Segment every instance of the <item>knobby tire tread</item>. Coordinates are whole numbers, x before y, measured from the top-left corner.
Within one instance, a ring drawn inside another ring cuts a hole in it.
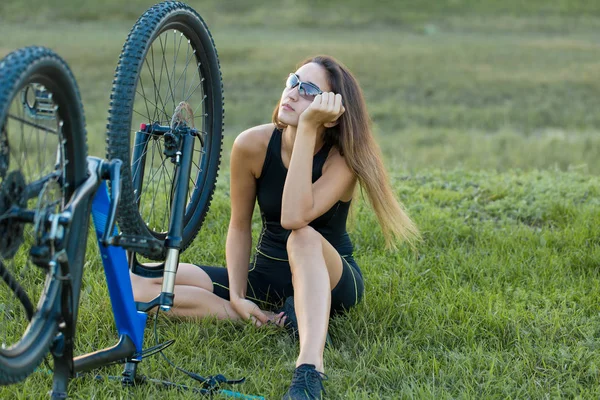
[[[223,139],[224,102],[222,77],[218,55],[213,38],[205,22],[196,11],[184,3],[176,2],[162,2],[148,9],[138,20],[129,33],[120,55],[113,82],[107,128],[107,159],[120,158],[123,162],[121,199],[117,215],[118,228],[125,234],[153,238],[152,234],[145,224],[137,207],[133,190],[130,160],[130,133],[137,82],[147,52],[163,26],[178,12],[190,13],[199,20],[203,28],[198,33],[200,41],[209,40],[210,51],[214,52],[214,59],[209,54],[209,60],[216,64],[209,68],[211,82],[207,83],[217,89],[221,99],[220,106],[214,102],[213,118],[221,120],[218,128],[213,124],[207,127],[208,134],[219,139],[211,143],[211,148],[217,146],[217,150],[208,150],[215,159],[208,167],[206,181],[209,189],[204,188],[199,198],[200,202],[207,195],[206,204],[200,210],[196,204],[191,217],[184,226],[183,239],[180,249],[182,253],[192,242],[199,232],[212,201],[218,175]],[[167,250],[164,248],[159,256],[141,251],[140,254],[152,259],[165,260]]]
[[[86,161],[87,155],[87,144],[83,111],[80,94],[74,77],[66,62],[51,50],[43,47],[27,47],[12,52],[0,61],[0,124],[4,119],[12,101],[25,83],[31,79],[47,82],[51,89],[58,103],[67,109],[64,116],[66,129],[63,129],[63,136],[67,169],[67,187],[65,203],[77,186],[84,181],[87,175]],[[40,297],[35,313],[28,328],[22,338],[8,350],[0,349],[0,384],[4,385],[22,381],[33,372],[47,354],[58,329],[58,318],[60,307],[60,281],[48,275],[49,283]],[[66,248],[69,256],[76,307],[81,280],[87,230],[84,213],[78,212],[73,217],[74,230],[70,230]],[[41,309],[52,310],[42,316]]]

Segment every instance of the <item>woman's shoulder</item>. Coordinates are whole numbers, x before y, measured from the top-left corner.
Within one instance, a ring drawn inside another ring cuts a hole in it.
[[[240,133],[236,138],[233,145],[238,149],[247,154],[264,153],[267,148],[275,127],[274,123],[268,123],[250,128]]]
[[[253,127],[241,132],[236,138],[233,145],[232,155],[241,161],[243,158],[243,163],[250,168],[255,177],[260,176],[265,158],[269,142],[275,129],[275,124],[271,123]]]

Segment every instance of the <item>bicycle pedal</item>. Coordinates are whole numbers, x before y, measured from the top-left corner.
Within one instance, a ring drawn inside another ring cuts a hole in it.
[[[121,235],[111,238],[112,245],[119,246],[127,250],[135,252],[141,252],[139,251],[149,252],[155,255],[160,255],[164,246],[164,242],[157,239],[150,239],[144,236],[128,235]]]

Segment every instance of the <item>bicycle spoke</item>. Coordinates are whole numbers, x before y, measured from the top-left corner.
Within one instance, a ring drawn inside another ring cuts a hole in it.
[[[152,62],[152,71],[150,68],[148,63],[148,59],[146,56],[145,60],[144,60],[148,68],[148,71],[152,79],[153,84],[154,88],[154,94],[155,104],[158,104],[158,100],[157,98],[158,94],[156,88],[156,84],[154,76],[155,76],[155,68],[154,53],[153,46],[150,47],[150,51]],[[154,115],[153,116],[152,121],[156,121],[158,117],[158,106],[157,106],[154,111]]]
[[[154,195],[153,195],[151,203],[151,208],[150,206],[151,213],[148,219],[148,223],[149,225],[152,221],[152,217],[153,213],[152,213],[155,209],[155,203],[157,191],[153,191]],[[158,185],[155,185],[153,180],[151,180],[152,186],[153,189],[156,186],[160,186],[160,182],[163,177],[163,168],[159,168],[160,174],[158,180]],[[153,146],[153,154],[154,156],[154,152],[155,146]],[[161,164],[164,165],[164,164],[165,163]]]
[[[163,63],[166,71],[166,76],[169,90],[173,104],[173,108],[174,110],[176,106],[175,103],[175,98],[173,90],[171,83],[171,80],[168,65],[165,57],[166,55],[166,47],[164,47],[161,36],[159,39],[161,46]],[[168,30],[165,35],[168,36]],[[167,42],[167,38],[165,38],[165,42]]]
[[[50,133],[57,134],[57,131],[42,125],[39,125],[20,117],[18,117],[14,115],[9,113],[7,116],[8,119],[11,119],[21,123],[25,125],[32,126],[38,129],[43,130]]]
[[[162,156],[162,146],[161,141],[156,141],[153,145],[152,153],[153,155],[150,163],[151,167],[155,171],[151,171],[152,175],[145,185],[145,187],[140,195],[152,193],[150,210],[147,217],[147,224],[151,225],[154,220],[155,224],[157,220],[155,215],[155,211],[160,208],[160,204],[156,205],[157,195],[160,189],[160,185],[162,180],[166,192],[167,178],[172,185],[171,177],[169,173],[169,168],[165,164],[167,158],[163,158],[161,164],[154,168],[154,154],[158,154]],[[141,216],[147,215],[142,208],[140,211]],[[164,204],[165,208],[168,208],[169,204]],[[162,230],[166,231],[163,223]],[[165,199],[165,203],[167,203],[169,199]],[[158,180],[155,179],[158,174]]]
[[[133,178],[134,182],[138,175],[139,171],[142,166],[141,160],[147,155],[148,149],[147,144],[146,142],[144,151],[137,160],[132,160],[132,165],[136,165],[136,170],[132,172],[132,180]],[[140,144],[136,146],[142,146],[145,144]],[[137,200],[139,201],[139,197]]]
[[[186,99],[183,101],[188,102],[190,98],[195,92],[204,82],[204,78],[201,78],[200,82],[198,84],[194,89],[186,98]],[[204,98],[203,97],[202,102],[204,101]],[[197,111],[197,108],[196,109]]]
[[[48,135],[49,134],[44,134],[44,138],[40,148],[45,149],[49,149],[47,141]],[[44,165],[45,167],[47,164],[47,160],[46,155],[47,157],[47,152],[44,152],[43,159],[42,161],[41,159],[40,170],[41,171]],[[37,136],[39,140],[39,136],[40,133],[38,130],[38,134]],[[38,146],[40,146],[40,144],[38,140]]]
[[[146,194],[149,190],[153,194],[152,199],[150,206],[150,211],[146,222],[149,227],[154,230],[154,226],[153,221],[155,221],[154,213],[156,206],[156,196],[160,187],[160,183],[164,178],[164,173],[165,165],[166,158],[162,160],[161,164],[157,167],[150,180],[150,184],[144,191]],[[158,143],[152,143],[152,160],[154,159],[154,154],[160,149]],[[157,182],[154,179],[154,177],[159,173]],[[143,216],[146,214],[141,211],[141,215]],[[155,163],[152,161],[151,166]]]
[[[153,118],[153,120],[158,120],[161,111],[166,117],[167,115],[164,103],[160,95],[160,91],[157,87],[156,82],[154,64],[152,72],[150,72],[150,66],[149,68],[147,57],[145,61],[148,67],[152,80],[154,88],[155,99],[155,103],[157,104]],[[153,54],[153,46],[151,50]],[[160,102],[161,106],[157,106]],[[159,86],[160,88],[160,81]]]
[[[139,80],[142,91],[141,95],[136,89],[136,93],[140,94],[144,100],[145,106],[147,113],[148,122],[152,122],[150,120],[150,113],[148,105],[148,101],[149,101],[146,96],[144,87],[143,83],[143,79],[142,74],[140,74],[140,78]],[[155,108],[157,107],[155,106],[157,105],[153,104]]]
[[[201,169],[199,165],[192,159],[192,163],[196,168],[200,173],[201,171]]]
[[[198,187],[197,184],[197,182],[194,182],[193,177],[192,179],[191,175],[189,180],[190,180],[192,188],[194,188],[194,189]],[[188,189],[188,202],[191,201],[192,195],[193,195],[193,191]],[[189,184],[188,185],[189,187]]]
[[[182,98],[185,98],[185,94],[186,84],[187,74],[186,74],[189,64],[194,57],[190,57],[190,47],[189,45],[190,41],[189,39],[187,40],[188,44],[186,56],[186,62],[185,66],[176,83],[175,87],[177,87],[182,78],[182,76],[184,80],[182,88],[183,90],[182,94]],[[191,54],[195,56],[196,52],[195,48]]]
[[[140,95],[144,100],[147,115],[142,117],[147,119],[148,123],[149,122],[153,121],[150,115],[150,111],[148,105],[148,103],[153,106],[155,110],[159,107],[158,106],[146,97],[145,92],[143,85],[144,84],[141,84],[142,90],[142,94],[138,91],[135,92]]]
[[[152,167],[154,163],[155,148],[155,144],[153,142],[152,144],[152,151],[151,149],[152,154],[151,161],[150,165],[151,167],[150,171],[152,171]],[[154,177],[156,174],[155,172],[150,179],[150,182],[153,182]],[[144,191],[141,191],[137,200],[139,201],[143,192]],[[163,159],[163,160],[161,164],[162,166],[166,160],[167,159]],[[147,149],[146,151],[148,151]]]
[[[205,101],[207,97],[208,96],[204,95],[201,101],[194,111],[194,116],[195,114],[198,110],[200,107],[204,105],[204,101]]]
[[[166,110],[166,103],[163,99],[160,92],[160,88],[162,83],[162,63],[161,66],[161,70],[159,78],[158,87],[156,80],[156,71],[154,67],[154,48],[152,45],[151,49],[152,53],[153,65],[153,71],[151,74],[155,91],[156,103],[158,105],[160,101],[161,106],[156,108],[155,113],[153,120],[161,121],[159,118],[161,114],[168,118],[169,118],[168,114]]]
[[[29,140],[27,141],[26,137],[25,139],[25,150],[23,154],[24,163],[25,162],[27,162],[27,154],[26,154],[29,148],[31,148],[31,143],[33,139],[34,133],[34,129],[36,129],[32,126],[29,126]],[[36,167],[34,165],[30,167],[33,169]],[[29,163],[26,164],[29,166]],[[39,151],[38,154],[39,156]]]
[[[173,68],[172,73],[173,71],[172,81],[175,82],[175,77],[177,61],[179,55],[180,47],[181,49],[181,44],[183,37],[183,33],[180,32],[180,37],[179,42],[176,53],[174,55],[174,59]],[[176,36],[176,32],[178,32],[174,30],[174,46],[175,48]],[[173,87],[173,92],[175,92],[177,87],[176,83]]]
[[[164,47],[162,40],[162,36],[158,37],[160,43],[161,53],[161,64],[158,87],[160,91],[161,87],[162,89],[162,86],[163,72],[166,67],[166,65]],[[166,94],[164,98],[164,107],[165,105],[164,114],[168,119],[169,113],[166,112],[166,106],[168,102],[168,93]],[[168,76],[168,70],[167,72],[167,78]],[[168,36],[168,31],[167,34]]]
[[[137,114],[143,118],[147,117],[136,110],[134,109],[133,109],[133,113]]]
[[[190,87],[186,89],[183,97],[185,102],[186,101],[188,101],[185,99],[189,99],[188,93],[189,93],[191,87],[195,84],[195,80],[196,76],[200,76],[199,80],[203,79],[200,74],[200,70],[201,62],[200,62],[196,60],[196,63],[198,74],[194,74],[192,79],[190,83]]]
[[[166,198],[167,200],[165,211],[169,215],[170,215],[173,198],[172,193],[174,186],[176,183],[174,179],[174,174],[172,178],[169,172],[169,168],[165,168],[165,173],[171,187],[171,191],[168,191],[169,195],[170,196]],[[164,222],[164,218],[163,221],[163,227],[165,226]],[[165,188],[165,193],[167,193],[167,191]],[[162,152],[162,147],[161,150]]]
[[[199,155],[200,161],[205,153],[206,155],[206,151],[204,149],[200,149],[198,150],[194,149],[194,152],[199,154],[200,156]]]
[[[21,133],[19,141],[19,152],[17,158],[19,160],[18,163],[19,169],[23,169],[22,164],[23,144],[22,139],[25,135],[24,130],[24,124],[21,124]],[[21,108],[20,107],[19,110],[22,114],[23,112]],[[24,119],[24,116],[22,116],[21,119]]]
[[[163,191],[165,198],[163,218],[162,224],[161,226],[163,231],[166,231],[165,226],[165,219],[168,214],[169,216],[171,211],[172,193],[172,189],[174,184],[173,180],[169,174],[167,169],[165,167],[164,172],[166,176],[163,180],[163,187],[164,185]],[[171,190],[169,190],[167,183],[167,177],[171,186]],[[163,151],[160,142],[159,144],[160,150]]]

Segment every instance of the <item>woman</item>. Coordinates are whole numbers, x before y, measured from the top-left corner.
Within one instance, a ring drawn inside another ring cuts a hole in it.
[[[353,247],[346,231],[346,219],[357,182],[364,188],[376,213],[388,245],[393,245],[395,239],[412,241],[419,233],[395,197],[388,182],[379,151],[371,132],[365,103],[359,85],[347,68],[327,55],[306,60],[288,79],[280,100],[273,114],[272,123],[252,128],[240,134],[235,140],[231,155],[231,216],[226,245],[227,268],[209,267],[180,264],[176,279],[174,314],[181,316],[213,316],[232,319],[252,319],[258,327],[271,321],[282,326],[295,310],[300,347],[293,381],[284,399],[322,398],[324,374],[323,355],[330,314],[350,309],[362,299],[363,279],[360,269],[352,257]],[[161,279],[147,279],[133,275],[135,300],[148,302],[160,292]],[[256,200],[260,208],[263,225],[254,260],[248,268],[251,246],[251,220]],[[286,298],[287,313],[275,313],[261,310],[256,301],[282,304]]]

